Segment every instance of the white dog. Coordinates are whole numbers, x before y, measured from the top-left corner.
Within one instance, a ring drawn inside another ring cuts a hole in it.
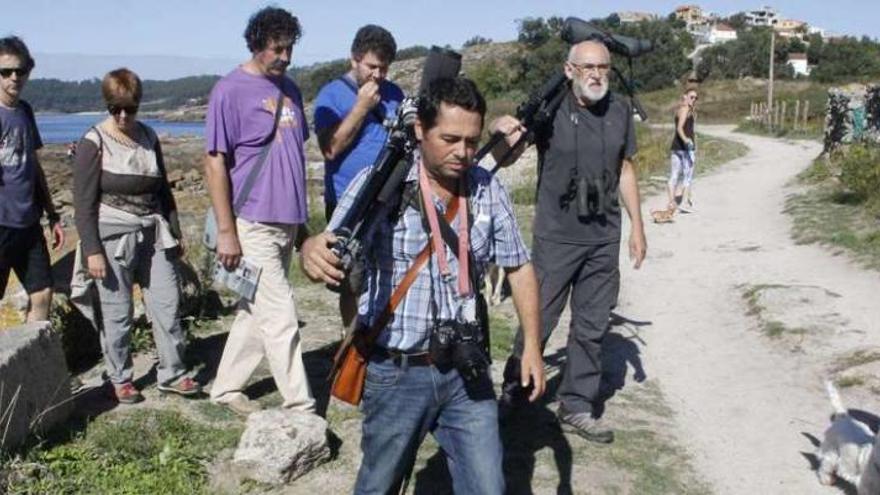
[[[826,381],[826,388],[834,411],[831,424],[825,432],[824,437],[816,452],[820,464],[817,473],[821,483],[827,485],[833,484],[836,475],[857,487],[868,462],[874,442],[874,434],[867,425],[851,417],[841,401],[839,393],[831,381]]]

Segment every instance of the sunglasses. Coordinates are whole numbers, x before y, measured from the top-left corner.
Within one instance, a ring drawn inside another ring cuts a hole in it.
[[[127,115],[132,115],[138,112],[138,105],[108,105],[107,109],[110,114],[116,116],[120,115],[124,110]]]
[[[14,74],[21,78],[27,76],[31,70],[20,67],[15,68],[0,68],[0,75],[4,78],[9,78]]]

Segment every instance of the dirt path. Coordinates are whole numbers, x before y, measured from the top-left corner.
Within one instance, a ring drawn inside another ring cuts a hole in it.
[[[842,489],[821,487],[804,455],[814,449],[802,432],[821,437],[831,410],[821,384],[837,361],[856,350],[880,348],[880,277],[820,247],[795,245],[790,238],[790,218],[782,211],[794,177],[821,151],[818,143],[783,141],[734,133],[730,127],[703,127],[699,131],[745,143],[752,151],[709,176],[696,179],[697,213],[677,216],[674,224],[647,224],[648,258],[639,272],[623,263],[619,313],[629,318],[652,321],[642,334],[647,346],[642,350],[646,376],[657,380],[677,416],[678,436],[691,453],[696,469],[721,494],[842,494]],[[761,323],[742,296],[749,288],[783,288],[789,292],[766,298],[763,304],[777,306],[762,309],[788,315],[786,321],[796,320],[799,308],[815,316],[794,331],[774,338],[761,331]],[[880,412],[876,393],[872,403],[857,402],[854,391],[844,390],[843,397],[850,407]],[[646,210],[665,204],[665,199],[654,197],[646,199]]]

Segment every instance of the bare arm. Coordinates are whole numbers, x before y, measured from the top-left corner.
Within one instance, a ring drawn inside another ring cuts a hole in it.
[[[36,189],[35,193],[48,219],[52,236],[52,248],[57,251],[63,246],[65,238],[65,234],[59,223],[59,215],[55,209],[49,189],[44,171],[38,158],[35,157],[35,165],[37,178]]]
[[[379,85],[374,81],[368,81],[359,89],[355,105],[345,118],[337,125],[324,129],[318,133],[319,145],[325,160],[333,160],[350,147],[364,123],[368,114],[380,100]]]
[[[234,269],[238,265],[241,255],[241,249],[238,238],[235,223],[235,218],[232,207],[229,177],[225,162],[225,154],[218,152],[206,154],[204,166],[205,178],[215,215],[218,229],[217,236],[217,255],[220,262],[228,269]]]
[[[634,262],[635,268],[639,268],[645,256],[647,247],[640,207],[640,198],[637,180],[637,176],[634,165],[629,159],[623,159],[620,181],[620,193],[631,222],[631,230],[629,242],[630,257]]]
[[[531,262],[521,266],[505,269],[509,278],[514,303],[522,329],[524,340],[524,347],[522,359],[521,374],[522,387],[527,387],[530,381],[535,386],[528,400],[533,401],[543,394],[545,385],[540,332],[540,317],[538,284],[534,269]]]

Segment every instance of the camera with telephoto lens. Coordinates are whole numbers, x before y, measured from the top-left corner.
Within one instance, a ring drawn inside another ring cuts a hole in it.
[[[465,381],[474,381],[487,371],[489,363],[484,348],[484,337],[480,325],[476,322],[465,323],[452,320],[439,322],[433,329],[431,337],[429,351],[432,362],[440,369],[448,369],[454,367]]]

